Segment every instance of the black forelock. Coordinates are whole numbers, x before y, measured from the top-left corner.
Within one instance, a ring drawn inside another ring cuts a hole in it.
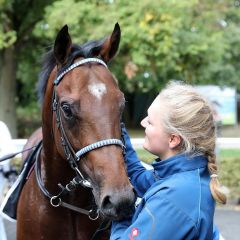
[[[43,62],[41,71],[40,72],[38,80],[37,87],[38,98],[41,104],[42,104],[45,95],[47,83],[51,72],[56,65],[56,60],[54,54],[53,48],[45,54],[43,58]],[[71,65],[73,61],[76,57],[82,57],[86,58],[93,57],[97,57],[100,51],[104,41],[104,39],[97,41],[90,41],[82,45],[73,45],[71,51],[64,69]]]

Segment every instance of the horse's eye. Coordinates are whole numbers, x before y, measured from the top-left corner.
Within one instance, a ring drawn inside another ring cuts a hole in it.
[[[64,113],[64,116],[67,118],[72,118],[73,115],[72,112],[71,108],[69,104],[63,103],[61,107]]]

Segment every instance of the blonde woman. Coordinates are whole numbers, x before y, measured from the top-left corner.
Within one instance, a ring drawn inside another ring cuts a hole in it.
[[[142,120],[141,124],[145,129],[145,140],[143,146],[145,149],[158,157],[152,164],[154,170],[146,170],[139,161],[135,152],[132,147],[129,137],[125,129],[123,129],[126,143],[126,163],[129,176],[138,196],[142,199],[131,219],[113,222],[111,233],[111,240],[121,239],[162,240],[190,240],[194,239],[201,240],[207,240],[218,239],[218,231],[213,232],[213,221],[215,205],[215,201],[222,203],[226,203],[226,197],[221,191],[219,183],[215,153],[216,131],[212,110],[208,102],[190,86],[177,83],[171,83],[158,95],[149,108],[147,117]]]

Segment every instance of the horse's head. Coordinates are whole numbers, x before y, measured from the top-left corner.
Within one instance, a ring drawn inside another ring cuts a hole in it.
[[[53,132],[58,154],[63,158],[68,160],[73,169],[77,167],[84,176],[91,184],[96,203],[103,214],[107,217],[114,219],[119,219],[123,217],[127,217],[132,211],[135,199],[135,194],[127,176],[124,163],[123,150],[121,144],[121,130],[120,121],[125,102],[124,95],[120,90],[114,77],[105,65],[114,57],[118,49],[121,34],[119,25],[117,23],[111,35],[105,39],[99,42],[95,41],[87,43],[81,46],[72,45],[71,39],[66,26],[59,32],[55,41],[53,55],[55,59],[56,66],[49,76],[55,86],[50,89],[53,93],[53,109],[55,112],[53,119]],[[42,111],[46,110],[46,103]],[[50,88],[48,83],[47,90]],[[96,143],[96,146],[90,145]],[[84,148],[83,152],[79,151]]]

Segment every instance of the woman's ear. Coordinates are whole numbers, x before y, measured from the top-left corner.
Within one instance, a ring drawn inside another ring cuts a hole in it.
[[[182,139],[179,135],[175,134],[171,134],[169,138],[169,147],[170,149],[174,149],[179,146],[182,140]]]

